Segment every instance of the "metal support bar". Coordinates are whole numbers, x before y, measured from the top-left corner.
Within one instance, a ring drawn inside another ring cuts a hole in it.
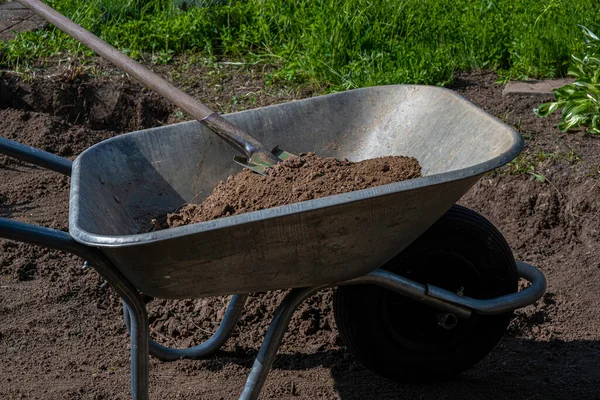
[[[131,391],[133,400],[148,400],[148,354],[149,348],[148,319],[144,303],[138,291],[129,282],[100,251],[94,248],[85,246],[73,240],[68,233],[53,229],[29,224],[0,217],[0,237],[38,245],[72,253],[82,258],[95,268],[102,278],[106,280],[127,305],[132,314],[131,323]]]
[[[428,296],[446,302],[457,304],[472,309],[481,314],[488,315],[499,314],[511,311],[529,305],[533,303],[543,296],[546,290],[547,284],[544,275],[536,268],[524,262],[517,261],[517,267],[519,275],[530,282],[531,286],[518,292],[490,299],[476,299],[468,297],[462,297],[452,292],[430,285],[429,286]]]
[[[0,137],[0,154],[4,154],[11,157],[45,168],[58,172],[64,175],[70,176],[72,169],[72,162],[67,159],[17,142],[4,138]]]
[[[404,296],[414,299],[420,302],[454,314],[459,318],[466,319],[471,316],[472,310],[453,303],[435,298],[429,296],[429,290],[432,286],[418,283],[412,280],[382,269],[378,269],[366,275],[344,282],[339,285],[371,284],[380,286]]]
[[[365,275],[340,284],[340,285],[361,284],[371,284],[378,285],[441,310],[450,312],[463,319],[470,317],[472,312],[486,315],[501,314],[526,306],[533,303],[543,296],[546,290],[546,280],[543,274],[536,268],[523,262],[517,261],[517,269],[520,277],[529,281],[531,286],[518,292],[490,299],[476,299],[460,295],[433,285],[421,284],[388,271],[379,269]]]
[[[240,318],[246,302],[248,295],[233,295],[218,329],[210,338],[200,345],[185,349],[175,349],[161,345],[150,339],[149,344],[149,349],[150,355],[162,361],[173,361],[181,359],[200,359],[205,358],[215,353],[228,339],[231,335]],[[123,306],[124,317],[127,328],[130,329],[130,310],[124,301]]]
[[[273,362],[276,354],[278,350],[293,314],[300,304],[307,298],[314,293],[326,287],[321,285],[320,287],[292,289],[286,296],[275,312],[271,323],[266,333],[265,338],[248,377],[243,391],[239,399],[242,400],[257,400]]]

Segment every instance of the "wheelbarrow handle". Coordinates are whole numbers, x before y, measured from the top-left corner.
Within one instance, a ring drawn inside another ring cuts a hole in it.
[[[72,163],[70,160],[36,148],[29,146],[4,138],[0,137],[0,153],[41,167],[55,171],[64,175],[70,176],[72,171]]]
[[[67,252],[88,260],[99,273],[105,279],[114,287],[121,288],[126,286],[128,291],[137,295],[137,291],[105,256],[101,253],[99,249],[87,246],[76,241],[72,238],[68,232],[14,220],[2,217],[0,217],[0,238],[22,242]],[[122,296],[127,301],[131,296]]]
[[[81,250],[82,246],[71,238],[68,233],[54,229],[35,225],[22,222],[0,217],[0,238],[18,241],[69,252],[75,254]]]

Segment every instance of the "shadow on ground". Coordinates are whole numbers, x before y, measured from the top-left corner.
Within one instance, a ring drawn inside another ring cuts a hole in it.
[[[421,398],[442,399],[520,399],[524,400],[541,399],[600,399],[600,341],[589,341],[581,340],[565,342],[558,340],[547,342],[539,342],[530,340],[506,338],[500,346],[478,365],[452,380],[433,384],[411,385],[394,383],[379,377],[360,367],[353,371],[337,369],[333,367],[331,372],[341,399],[347,400],[352,399],[417,399]]]
[[[332,350],[311,354],[278,354],[272,370],[300,371],[321,367],[330,369],[340,400],[423,399],[509,399],[522,400],[545,399],[600,399],[600,341],[577,340],[568,342],[557,340],[545,342],[507,337],[492,353],[477,366],[448,381],[422,384],[400,384],[378,376],[366,369],[346,349]],[[206,361],[205,367],[219,369],[218,365],[223,365],[223,356],[233,363],[249,367],[256,353],[238,359],[233,353],[222,353],[215,359]]]

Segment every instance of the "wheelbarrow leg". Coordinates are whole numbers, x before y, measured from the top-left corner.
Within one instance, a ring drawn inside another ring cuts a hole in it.
[[[149,384],[148,380],[149,372],[149,336],[148,317],[145,308],[136,312],[132,312],[130,308],[123,299],[124,306],[129,310],[129,324],[131,355],[130,367],[131,369],[131,386],[132,398],[135,400],[149,400],[149,395],[148,388]]]
[[[113,264],[97,250],[79,245],[74,253],[88,261],[109,284],[122,299],[129,311],[130,319],[130,365],[131,371],[130,375],[132,400],[149,400],[149,323],[145,305],[140,294],[134,286],[129,283],[126,278],[121,275]]]
[[[201,359],[209,356],[216,352],[228,339],[235,328],[244,308],[248,295],[233,295],[230,301],[224,316],[216,332],[205,342],[193,347],[185,349],[177,349],[163,346],[150,339],[149,344],[150,355],[162,361],[173,361],[181,359]],[[123,312],[126,325],[131,334],[130,324],[130,309],[124,301],[123,304]]]
[[[300,304],[311,295],[325,287],[324,285],[319,287],[293,289],[288,293],[275,312],[271,323],[265,336],[265,338],[248,377],[243,391],[239,399],[242,400],[257,400],[273,362],[276,354],[279,348],[292,316]]]

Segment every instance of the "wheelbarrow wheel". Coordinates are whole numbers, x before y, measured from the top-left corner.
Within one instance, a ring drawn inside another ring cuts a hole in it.
[[[444,379],[462,372],[478,363],[496,346],[504,334],[512,316],[512,312],[499,315],[482,315],[474,313],[466,320],[374,285],[340,286],[336,291],[334,302],[335,319],[341,337],[346,345],[367,368],[382,376],[398,381],[427,381]],[[472,210],[455,205],[444,216],[407,248],[381,268],[423,283],[431,284],[478,299],[490,298],[516,292],[519,278],[515,261],[510,248],[501,234],[490,222]]]

